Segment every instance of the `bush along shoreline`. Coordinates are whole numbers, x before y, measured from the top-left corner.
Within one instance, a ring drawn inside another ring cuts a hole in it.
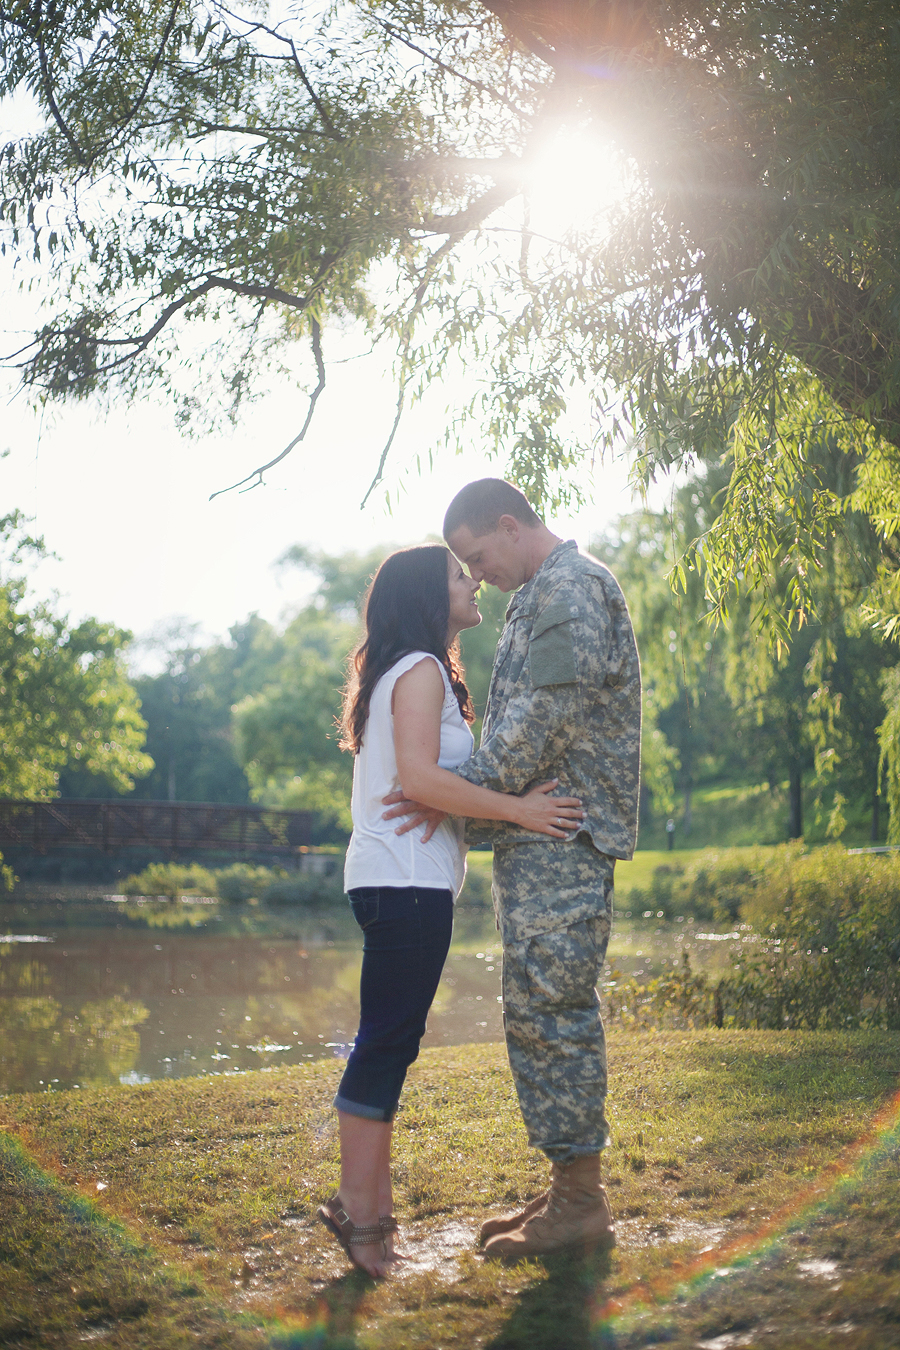
[[[685,951],[680,966],[644,982],[612,968],[603,984],[605,1011],[609,1022],[639,1027],[846,1030],[870,1028],[900,1029],[900,855],[850,854],[838,844],[806,852],[801,841],[772,848],[708,850],[656,867],[648,887],[630,889],[626,902],[636,912],[644,906],[664,919],[691,917],[714,926],[734,928],[727,972],[713,976],[694,967]],[[269,908],[344,905],[341,858],[336,850],[327,870],[293,872],[241,863],[214,872],[195,866],[156,863],[123,883],[122,894],[178,897],[211,896],[229,904],[258,903]],[[490,879],[487,867],[470,867],[460,907],[487,910],[490,904]]]
[[[209,869],[199,864],[154,863],[121,882],[120,895],[169,900],[212,898],[231,904],[258,903],[268,907],[296,906],[300,907],[335,903],[343,906],[346,902],[343,887],[344,850],[336,848],[319,850],[306,856],[311,865],[299,871],[240,862],[225,868]],[[465,905],[486,908],[490,906],[490,872],[485,867],[470,867],[460,901]]]
[[[637,909],[642,902],[670,917],[676,912],[721,924],[736,923],[740,940],[730,954],[730,970],[719,978],[694,969],[685,951],[681,967],[642,984],[613,969],[605,991],[609,1020],[625,1024],[772,1029],[847,1030],[859,1028],[900,1029],[900,855],[848,854],[839,844],[805,853],[801,842],[749,854],[744,850],[703,851],[688,865],[658,867],[649,888],[630,892],[628,903]]]

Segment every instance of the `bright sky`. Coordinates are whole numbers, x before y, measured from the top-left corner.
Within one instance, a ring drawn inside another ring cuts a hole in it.
[[[305,413],[305,401],[294,390],[276,390],[241,430],[224,439],[186,440],[175,430],[169,410],[151,402],[102,418],[88,407],[67,408],[41,419],[16,403],[6,409],[1,444],[10,450],[0,467],[4,508],[21,507],[61,561],[43,563],[34,581],[43,593],[56,588],[73,615],[93,614],[143,633],[171,615],[183,615],[214,635],[255,609],[274,621],[308,592],[308,579],[273,564],[295,542],[334,552],[416,541],[439,531],[444,508],[457,489],[474,477],[502,473],[502,465],[475,454],[443,455],[430,470],[425,455],[438,436],[443,398],[435,397],[433,410],[413,411],[395,444],[387,482],[395,501],[390,515],[380,489],[360,511],[392,413],[392,390],[385,369],[364,362],[334,369],[306,442],[267,476],[267,486],[208,500],[210,493],[233,482],[276,453],[295,435]],[[584,541],[631,505],[623,464],[600,469],[593,503],[577,516],[549,521],[555,532]],[[420,475],[414,463],[419,452],[425,461]]]
[[[439,530],[446,503],[467,480],[504,471],[503,458],[491,461],[475,451],[456,456],[444,449],[432,469],[427,459],[466,390],[446,386],[433,391],[425,405],[407,414],[394,445],[384,484],[360,510],[393,417],[395,389],[383,359],[373,358],[332,366],[307,439],[253,491],[208,498],[278,453],[298,432],[306,413],[306,397],[292,387],[280,387],[248,413],[242,427],[221,437],[191,440],[177,432],[170,409],[156,400],[104,415],[86,404],[48,410],[42,418],[13,395],[14,377],[8,378],[0,423],[0,496],[4,510],[21,507],[59,560],[43,562],[33,580],[38,593],[60,592],[62,607],[76,617],[91,614],[144,635],[176,615],[198,624],[203,635],[218,636],[253,610],[274,621],[306,599],[312,579],[274,564],[295,542],[333,552],[415,542]],[[577,212],[612,199],[618,181],[609,160],[587,173],[584,145],[552,145],[535,175],[532,228],[556,235]],[[632,508],[625,464],[597,466],[587,507],[577,515],[547,521],[556,532],[584,543],[616,516]],[[0,277],[0,349],[5,353],[19,347],[35,316],[28,298],[12,290],[8,271]],[[336,350],[341,356],[364,349],[366,338],[347,334]],[[391,492],[392,510],[386,507],[384,486]]]

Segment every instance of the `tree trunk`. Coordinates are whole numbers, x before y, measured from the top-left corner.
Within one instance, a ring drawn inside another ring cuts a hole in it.
[[[788,835],[789,839],[800,839],[803,835],[802,773],[800,765],[792,764],[790,768],[789,781],[789,826]]]
[[[872,799],[872,808],[871,841],[874,843],[878,842],[880,834],[880,821],[879,817],[880,799],[879,793],[880,779],[880,766],[877,766],[875,776]]]
[[[684,803],[683,832],[685,836],[690,835],[692,824],[692,783],[688,782],[685,786],[684,791]]]

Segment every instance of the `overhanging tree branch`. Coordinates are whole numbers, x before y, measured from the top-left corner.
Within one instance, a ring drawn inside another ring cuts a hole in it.
[[[447,64],[434,54],[419,46],[401,32],[392,24],[376,15],[375,20],[387,35],[393,38],[431,63],[438,69],[456,79],[476,89],[494,101],[502,104],[521,117],[523,109],[498,90],[468,76]]]
[[[501,206],[521,191],[521,182],[517,182],[510,184],[498,184],[486,191],[475,201],[461,211],[445,217],[440,216],[428,218],[415,228],[430,234],[445,234],[453,236],[455,241],[473,229]]]
[[[255,469],[246,477],[225,489],[221,489],[211,494],[209,500],[239,488],[248,491],[263,484],[263,474],[287,457],[304,438],[311,424],[318,398],[324,390],[326,382],[326,376],[321,345],[321,328],[317,319],[313,318],[311,322],[311,333],[312,347],[318,378],[318,382],[311,395],[306,418],[298,435],[273,459]],[[249,483],[250,487],[243,486]]]
[[[319,277],[310,292],[304,296],[296,296],[277,287],[263,284],[237,282],[229,278],[214,275],[166,306],[153,325],[139,337],[118,338],[108,337],[100,338],[92,337],[88,340],[95,350],[104,347],[129,347],[128,351],[116,359],[95,368],[94,374],[111,372],[128,363],[147,349],[152,342],[177,314],[213,290],[221,289],[243,296],[280,304],[304,312],[313,301],[323,278]],[[71,325],[68,329],[54,330],[44,335],[42,347],[46,350],[47,339],[78,334],[78,325]],[[21,363],[19,368],[35,367],[33,360]],[[323,260],[323,266],[332,264],[332,260]]]
[[[455,237],[445,241],[429,258],[423,270],[423,275],[414,293],[413,304],[404,324],[401,346],[401,363],[396,411],[390,434],[382,450],[375,475],[360,504],[360,510],[364,508],[371,494],[382,480],[384,468],[397,433],[405,406],[406,391],[409,379],[409,353],[415,326],[431,281],[441,260],[451,251],[456,241]]]
[[[44,44],[38,35],[36,39],[44,93],[52,116],[58,127],[72,150],[78,164],[83,167],[89,163],[88,158],[65,120],[59,107],[55,96],[49,62]]]
[[[298,55],[293,39],[281,33],[277,29],[258,21],[252,22],[244,20],[223,7],[223,11],[231,17],[248,24],[248,33],[263,32],[288,48],[290,53],[289,60],[297,72],[330,137],[340,142],[345,140],[335,125],[308,77]]]
[[[137,114],[145,100],[158,69],[173,29],[182,0],[174,0],[171,12],[155,55],[152,61],[143,85],[131,107],[127,112],[120,125],[120,130],[128,125]],[[103,149],[107,148],[113,143],[111,139],[104,143]]]

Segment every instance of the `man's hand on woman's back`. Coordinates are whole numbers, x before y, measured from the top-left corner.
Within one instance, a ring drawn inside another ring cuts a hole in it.
[[[424,823],[427,827],[421,839],[424,844],[430,840],[439,826],[447,817],[447,813],[408,799],[398,790],[383,798],[383,804],[391,808],[382,815],[384,820],[403,818],[403,824],[396,829],[395,834],[402,835]]]

